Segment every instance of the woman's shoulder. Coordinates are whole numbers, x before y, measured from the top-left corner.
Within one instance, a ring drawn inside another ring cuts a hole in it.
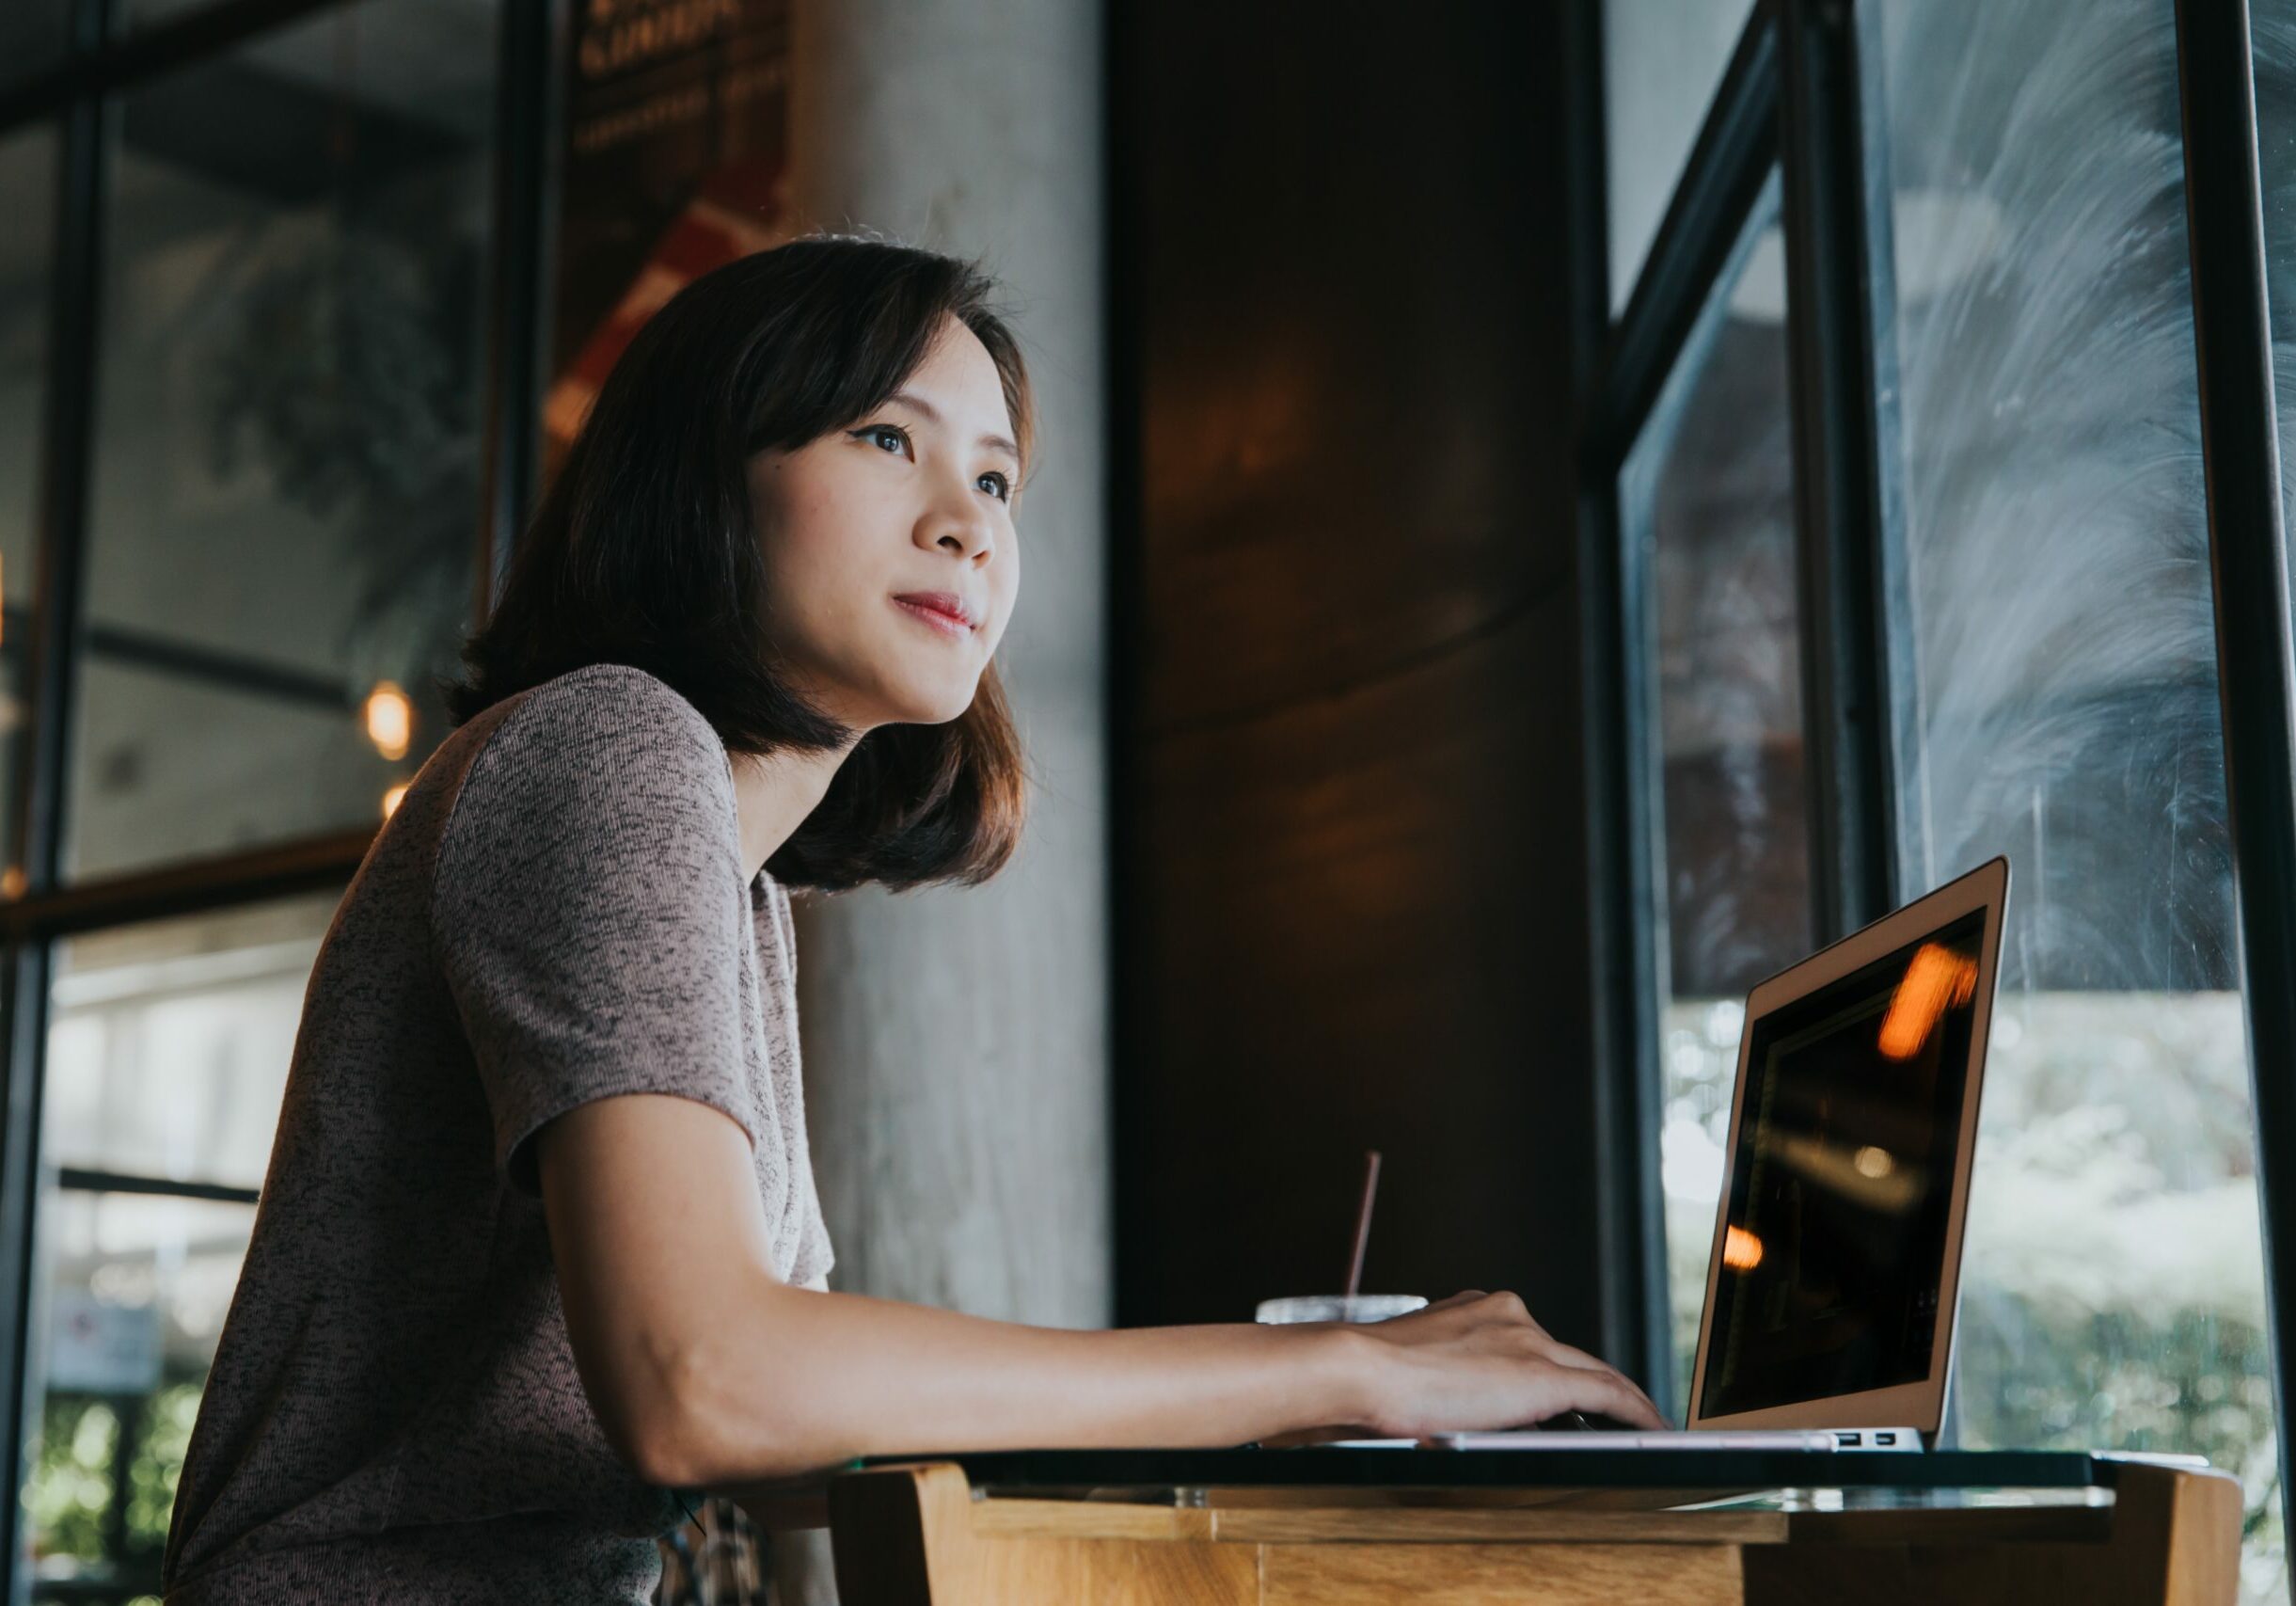
[[[487,766],[499,769],[511,760],[521,772],[610,780],[687,778],[714,785],[732,780],[724,746],[704,715],[680,692],[651,672],[628,664],[602,662],[582,666],[512,695],[488,743]]]
[[[737,809],[727,752],[712,726],[691,703],[657,676],[626,664],[589,664],[512,694],[475,716],[457,735],[470,742],[452,764],[456,771],[440,825],[449,857],[475,838],[490,852],[505,839],[587,839],[603,830],[640,836],[694,830],[713,838],[737,833]]]
[[[435,883],[515,882],[534,892],[533,879],[557,877],[569,898],[610,873],[716,885],[738,861],[738,813],[726,750],[700,710],[657,676],[627,665],[600,663],[582,667],[507,696],[468,722],[493,721],[491,730],[473,730],[461,778],[439,819]]]

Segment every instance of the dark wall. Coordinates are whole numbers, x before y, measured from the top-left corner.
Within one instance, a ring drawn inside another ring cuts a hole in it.
[[[1236,8],[1211,0],[1115,0],[1111,12],[1114,367],[1116,389],[1118,1310],[1126,1323],[1244,1318],[1262,1296],[1333,1290],[1343,1277],[1364,1148],[1386,1154],[1366,1286],[1438,1296],[1466,1286],[1518,1289],[1560,1335],[1592,1343],[1596,1328],[1591,1062],[1559,27],[1539,3]]]

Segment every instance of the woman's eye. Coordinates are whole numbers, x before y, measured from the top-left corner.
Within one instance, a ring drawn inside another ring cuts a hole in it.
[[[1001,501],[1009,501],[1011,495],[1010,482],[1003,473],[996,471],[989,471],[980,476],[980,480],[976,484],[986,482],[994,482],[996,487],[992,493]]]
[[[896,443],[892,450],[897,453],[906,445],[907,436],[898,426],[887,424],[880,424],[866,427],[858,433],[874,443],[880,443],[888,437]]]

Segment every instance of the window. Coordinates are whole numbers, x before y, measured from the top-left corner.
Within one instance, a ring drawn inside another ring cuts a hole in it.
[[[114,124],[87,585],[90,660],[82,679],[70,819],[72,872],[90,877],[375,822],[388,788],[408,778],[447,727],[431,678],[451,673],[469,604],[479,477],[480,352],[476,297],[488,196],[487,94],[442,95],[432,61],[458,62],[450,87],[492,54],[489,10],[434,0],[374,0],[340,8],[129,91]],[[378,740],[362,716],[381,688],[412,728]]]
[[[2246,1568],[2253,1596],[2285,1598],[2269,1343],[2218,697],[2171,6],[2154,1],[1968,12],[1923,0],[1881,6],[1896,245],[1908,553],[1919,680],[1919,784],[1902,807],[1901,887],[1910,897],[2000,851],[2012,857],[2014,883],[1970,1210],[1956,1398],[1962,1443],[2195,1451],[2242,1476],[2252,1510]]]
[[[1659,840],[1653,844],[1667,915],[1660,1011],[1661,1170],[1676,1398],[1686,1399],[1719,1195],[1743,998],[1753,984],[1806,953],[1811,943],[1782,259],[1777,229],[1779,192],[1774,179],[1765,190],[1724,278],[1622,475],[1623,525],[1647,567],[1655,632]]]
[[[1623,309],[1658,228],[1659,221],[1699,130],[1700,120],[1754,5],[1750,0],[1603,0],[1607,164],[1609,177],[1608,219],[1612,310]]]
[[[170,1511],[189,1434],[247,1244],[310,966],[338,900],[331,895],[95,933],[59,944],[47,1057],[39,1264],[45,1315],[32,1327],[33,1441],[24,1493],[36,1600],[156,1593]]]
[[[1783,106],[1783,237],[1841,308],[1860,286],[1876,321],[1870,385],[1838,397],[1818,382],[1844,332],[1767,277],[1763,230],[1718,206],[1778,158],[1750,135],[1683,177],[1670,255],[1672,305],[1635,306],[1609,333],[1614,362],[1657,356],[1663,384],[1627,372],[1591,389],[1592,408],[1591,473],[1617,476],[1625,686],[1647,687],[1611,782],[1655,820],[1639,859],[1612,870],[1611,904],[1637,937],[1632,1064],[1650,1085],[1643,1133],[1666,1217],[1673,1367],[1685,1364],[1702,1296],[1729,1088],[1747,984],[1829,934],[1810,891],[1822,872],[1846,883],[1849,843],[1860,802],[1802,786],[1846,741],[1887,780],[1892,891],[1906,900],[2002,852],[2015,871],[1970,1213],[1949,1435],[1964,1445],[2197,1451],[2244,1481],[2243,1599],[2288,1599],[2257,1157],[2252,1092],[2225,735],[2218,660],[2174,0],[1975,8],[1943,0],[1880,0],[1856,7],[1782,5],[1747,24],[1773,48],[1737,51],[1713,106]],[[2296,8],[2269,0],[2253,22],[2272,297],[2281,354],[2296,343]],[[1795,660],[1826,631],[1849,632],[1883,669],[1886,721],[1824,725]],[[1681,39],[1640,47],[1616,24],[1606,36],[1610,129],[1686,82]],[[1822,511],[1885,580],[1877,627],[1826,584],[1802,511]],[[1796,148],[1852,129],[1874,159],[1813,178]],[[1879,491],[1845,515],[1825,499],[1848,452]],[[1829,462],[1797,460],[1786,421],[1815,421]],[[1796,49],[1830,51],[1826,71],[1788,72]]]
[[[0,1330],[22,1324],[27,1387],[0,1404],[0,1438],[18,1436],[24,1477],[0,1503],[0,1551],[12,1555],[18,1599],[112,1603],[154,1598],[178,1474],[252,1228],[312,959],[395,783],[410,776],[448,727],[431,681],[452,669],[481,563],[500,535],[480,492],[495,168],[497,0],[318,0],[277,23],[240,6],[214,28],[166,29],[202,0],[116,0],[112,39],[67,62],[66,4],[32,0],[0,21],[0,840],[24,863],[0,865],[19,1018],[0,1038],[34,1050],[6,1066],[12,1108],[39,1098],[40,1131],[4,1134],[39,1163],[1,1166]],[[71,593],[39,593],[36,550],[82,581],[56,687],[69,741],[25,698],[39,612]]]
[[[2264,187],[2263,206],[2269,294],[2274,351],[2284,472],[2284,517],[2296,526],[2296,476],[2285,471],[2296,453],[2296,0],[2254,0],[2251,8],[2259,157]]]

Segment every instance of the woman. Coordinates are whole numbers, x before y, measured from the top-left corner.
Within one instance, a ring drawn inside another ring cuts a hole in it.
[[[615,368],[522,545],[453,701],[460,724],[423,766],[351,883],[315,963],[254,1235],[185,1462],[166,1558],[167,1600],[643,1600],[682,1489],[745,1483],[919,1446],[1224,1445],[1339,1423],[1387,1435],[1528,1423],[1573,1407],[1655,1424],[1649,1402],[1616,1372],[1547,1336],[1512,1295],[1468,1295],[1377,1328],[1220,1326],[1110,1331],[1050,1330],[825,1291],[830,1259],[802,1128],[787,889],[981,882],[1006,862],[1021,823],[1021,763],[992,660],[1019,592],[1017,506],[1032,434],[1028,385],[1015,341],[968,265],[878,242],[814,237],[733,263],[691,284],[656,313]]]

